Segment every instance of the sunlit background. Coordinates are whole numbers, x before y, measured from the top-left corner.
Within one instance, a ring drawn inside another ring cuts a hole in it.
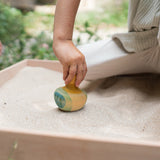
[[[53,28],[54,16],[56,5],[56,1],[52,0],[3,0],[5,1],[0,0],[0,39],[3,45],[3,53],[0,57],[0,70],[17,62],[27,58],[28,59],[34,58],[35,59],[46,59],[55,60],[56,58],[53,52],[52,47]],[[79,45],[96,41],[109,38],[112,34],[117,33],[126,32],[127,30],[128,1],[129,0],[99,0],[101,1],[93,0],[82,0],[80,5],[76,19],[73,40],[75,45]]]

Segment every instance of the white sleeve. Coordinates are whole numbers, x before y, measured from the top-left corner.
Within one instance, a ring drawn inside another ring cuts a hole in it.
[[[141,73],[149,73],[153,72],[154,74],[158,69],[160,72],[160,63],[158,67],[157,65],[157,61],[159,58],[157,52],[158,50],[156,48],[148,51],[148,50],[131,54],[129,54],[124,50],[122,48],[118,42],[120,41],[106,40],[102,40],[96,42],[79,46],[78,45],[78,49],[85,55],[88,71],[85,80],[93,80],[105,78],[118,75],[130,74]]]

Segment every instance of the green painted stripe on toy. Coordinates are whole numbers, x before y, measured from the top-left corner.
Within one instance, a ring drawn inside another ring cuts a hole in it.
[[[56,88],[55,95],[54,93],[55,97],[54,95],[56,103],[60,109],[67,111],[71,111],[72,109],[72,101],[69,95],[66,91],[63,90],[63,88],[58,88],[57,90]],[[65,100],[65,104],[64,102]]]
[[[66,103],[65,99],[59,92],[55,91],[54,96],[55,101],[58,106],[58,107],[63,108],[64,108],[64,107]]]

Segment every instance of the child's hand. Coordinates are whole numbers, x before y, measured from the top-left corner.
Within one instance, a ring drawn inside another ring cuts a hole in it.
[[[0,40],[0,55],[2,55],[2,44]]]
[[[55,53],[55,54],[63,66],[63,78],[65,82],[65,84],[69,84],[76,74],[76,84],[74,84],[78,87],[79,85],[83,80],[87,72],[87,67],[84,55],[77,49],[71,40],[60,40],[56,42],[55,41],[53,45],[53,49]]]

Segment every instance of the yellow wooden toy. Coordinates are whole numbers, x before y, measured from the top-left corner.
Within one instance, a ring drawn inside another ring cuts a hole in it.
[[[74,78],[71,82],[71,83],[63,87],[61,87],[55,90],[54,94],[54,98],[56,103],[60,110],[67,111],[75,111],[81,109],[85,104],[87,99],[87,95],[85,91],[83,90],[81,90],[75,86],[75,82],[76,78],[75,76]]]

